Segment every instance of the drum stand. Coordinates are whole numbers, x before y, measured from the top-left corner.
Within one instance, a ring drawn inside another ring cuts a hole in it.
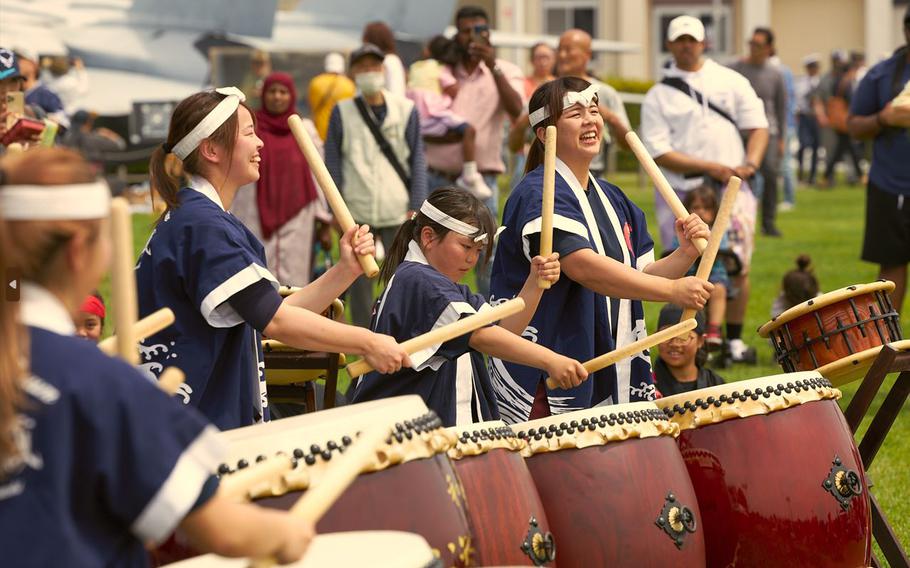
[[[325,385],[323,408],[328,409],[333,408],[336,402],[337,380],[340,363],[340,355],[335,353],[311,352],[307,351],[278,351],[265,354],[265,364],[267,369],[310,371],[324,371]],[[307,413],[316,411],[315,390],[313,383],[314,378],[304,378],[299,382],[288,383],[284,382],[280,383],[268,382],[269,397],[279,402],[283,400],[293,401],[303,398]]]
[[[910,394],[910,352],[898,352],[889,345],[885,345],[866,374],[859,388],[844,413],[852,432],[856,432],[867,413],[886,376],[891,373],[900,373],[896,381],[881,406],[872,418],[871,424],[860,441],[858,448],[864,466],[867,471]],[[894,568],[910,566],[907,555],[893,531],[874,495],[870,492],[873,536],[888,563]],[[872,565],[876,567],[882,566],[873,553]]]

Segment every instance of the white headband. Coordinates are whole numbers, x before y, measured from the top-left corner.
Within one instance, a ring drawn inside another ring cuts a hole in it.
[[[246,100],[245,94],[236,87],[221,87],[214,91],[225,96],[187,135],[174,145],[171,151],[183,161],[197,148],[201,141],[210,136],[236,111],[240,103]]]
[[[103,180],[90,183],[82,184],[48,186],[44,185],[18,185],[0,186],[0,217],[9,220],[84,220],[105,218],[109,215],[111,195],[108,185]]]
[[[598,88],[596,84],[591,84],[585,89],[579,92],[573,91],[567,92],[563,98],[563,110],[567,109],[580,102],[585,107],[589,106],[597,96]],[[549,109],[547,104],[529,114],[529,121],[532,128],[549,117]]]
[[[475,236],[480,229],[454,218],[443,212],[434,206],[426,199],[420,207],[420,212],[441,225],[457,233],[467,237],[473,238],[474,242],[480,242],[486,239],[487,233]]]

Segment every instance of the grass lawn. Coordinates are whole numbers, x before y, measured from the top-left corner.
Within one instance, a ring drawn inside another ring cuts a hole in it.
[[[853,284],[872,282],[877,277],[877,266],[859,261],[864,219],[864,190],[839,186],[832,190],[821,191],[806,189],[797,191],[797,206],[793,211],[779,214],[778,225],[785,237],[773,239],[758,236],[752,266],[752,290],[744,329],[744,340],[758,349],[759,362],[754,366],[739,366],[719,371],[729,382],[778,374],[782,371],[775,362],[770,344],[758,337],[756,330],[769,319],[770,305],[779,292],[781,277],[795,265],[795,258],[802,253],[810,254],[822,290],[827,291]],[[901,497],[903,490],[910,489],[910,407],[905,406],[868,472],[875,485],[874,492],[902,542],[910,547],[910,503]],[[610,180],[621,186],[627,193],[647,214],[650,222],[655,223],[653,214],[654,196],[652,189],[638,186],[638,178],[633,174],[620,174]],[[138,255],[151,229],[153,217],[138,214],[134,219],[135,248]],[[646,304],[648,330],[654,330],[660,305]],[[842,409],[848,403],[859,384],[843,386]],[[339,381],[344,391],[350,380],[343,370]],[[879,407],[884,397],[881,393],[872,406],[873,411]],[[108,282],[101,287],[106,298],[110,298]],[[886,379],[886,389],[893,384],[896,374]],[[904,336],[910,338],[908,323],[905,317]],[[867,419],[861,428],[861,434],[869,424]]]

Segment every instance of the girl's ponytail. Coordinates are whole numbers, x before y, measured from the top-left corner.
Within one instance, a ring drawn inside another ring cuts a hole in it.
[[[156,193],[162,200],[168,210],[173,210],[178,206],[177,193],[180,187],[179,180],[179,176],[172,175],[173,170],[173,164],[170,169],[167,162],[170,160],[180,160],[171,154],[166,153],[163,147],[159,146],[153,153],[151,157],[149,166],[150,176],[150,183],[152,190],[153,200]]]
[[[404,259],[407,253],[409,243],[414,237],[416,222],[415,215],[408,218],[399,228],[394,237],[392,244],[386,248],[386,254],[379,276],[381,282],[388,283],[398,266]]]

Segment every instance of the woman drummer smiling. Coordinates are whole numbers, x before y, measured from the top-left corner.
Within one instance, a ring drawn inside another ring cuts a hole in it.
[[[178,104],[171,119],[167,142],[151,157],[151,183],[168,206],[138,260],[136,271],[141,317],[167,306],[174,311],[177,323],[144,341],[145,367],[156,374],[174,364],[187,374],[181,395],[184,401],[198,408],[221,429],[234,428],[269,419],[260,337],[262,333],[299,349],[361,354],[376,368],[390,373],[410,364],[406,352],[390,337],[339,323],[318,315],[362,273],[355,256],[374,252],[373,239],[366,226],[350,228],[340,240],[341,261],[315,282],[283,300],[277,292],[278,282],[266,268],[263,246],[239,220],[227,212],[239,187],[258,180],[261,141],[255,134],[253,116],[243,102],[243,94],[233,87],[194,94]],[[170,153],[182,161],[182,170],[191,176],[188,186],[181,188],[164,165]]]
[[[675,224],[681,246],[668,257],[655,261],[644,213],[617,187],[590,175],[589,166],[600,150],[603,121],[598,108],[596,87],[579,78],[565,77],[541,85],[531,98],[529,119],[537,137],[529,153],[525,177],[511,194],[504,208],[503,224],[507,227],[498,241],[492,272],[492,301],[513,297],[522,286],[531,259],[539,252],[543,175],[543,141],[547,125],[557,126],[553,251],[559,253],[563,276],[541,299],[539,307],[523,335],[534,342],[582,362],[640,339],[646,334],[641,300],[670,301],[691,308],[702,308],[714,285],[689,277],[681,278],[698,255],[691,239],[709,237],[709,229],[695,214]],[[547,392],[540,371],[494,358],[491,363],[492,377],[502,417],[506,422],[518,422],[541,416],[587,408],[600,403],[621,403],[654,397],[649,361],[644,353],[600,371],[577,387]]]

